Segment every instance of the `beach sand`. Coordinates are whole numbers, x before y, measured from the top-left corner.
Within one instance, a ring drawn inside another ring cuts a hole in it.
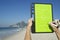
[[[31,32],[32,40],[57,40],[56,34],[54,33],[38,33],[32,34]],[[24,40],[25,34],[26,29],[25,29],[22,31],[18,32],[15,34],[8,37],[4,38],[4,40]]]

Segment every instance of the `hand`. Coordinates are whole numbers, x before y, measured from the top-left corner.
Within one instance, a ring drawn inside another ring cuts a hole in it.
[[[53,27],[57,27],[58,29],[59,21],[60,20],[55,20],[49,24]]]
[[[54,21],[50,23],[51,27],[57,27],[58,26],[56,22]]]
[[[51,26],[56,33],[58,30],[57,26],[58,26],[55,21],[54,21],[50,23]]]
[[[31,17],[28,21],[28,23],[27,28],[31,28],[32,24],[32,19]]]

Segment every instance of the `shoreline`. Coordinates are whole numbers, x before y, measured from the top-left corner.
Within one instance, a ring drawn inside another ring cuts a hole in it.
[[[19,31],[14,34],[7,37],[3,38],[3,40],[21,40],[19,39],[23,40],[24,38],[24,32],[26,31],[23,30],[21,31]]]

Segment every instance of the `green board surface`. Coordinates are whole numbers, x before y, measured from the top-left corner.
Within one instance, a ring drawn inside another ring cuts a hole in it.
[[[52,31],[49,27],[49,22],[53,21],[52,20],[52,5],[50,4],[34,4],[35,16],[35,32],[52,32]]]

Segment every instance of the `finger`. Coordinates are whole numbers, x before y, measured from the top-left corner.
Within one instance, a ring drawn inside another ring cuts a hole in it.
[[[50,24],[52,27],[56,27],[59,26],[55,24],[55,22],[51,22]]]

